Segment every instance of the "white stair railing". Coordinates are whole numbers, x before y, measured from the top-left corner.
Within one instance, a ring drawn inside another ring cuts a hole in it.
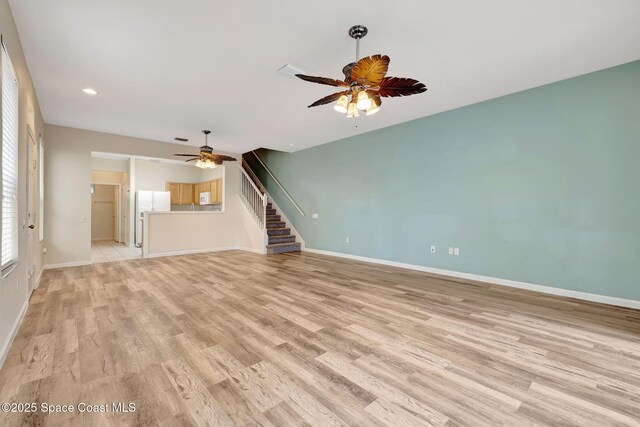
[[[257,187],[242,166],[240,169],[242,173],[241,184],[241,192],[240,197],[256,224],[263,233],[266,233],[266,217],[267,195],[262,193]]]

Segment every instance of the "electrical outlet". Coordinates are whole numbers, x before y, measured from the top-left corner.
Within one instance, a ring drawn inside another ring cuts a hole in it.
[[[454,255],[458,256],[460,252],[459,250],[460,249],[456,247],[455,249],[454,247]]]
[[[435,245],[431,245],[430,247],[430,251],[431,253],[435,253],[436,251],[436,247]]]
[[[346,243],[349,244],[350,242],[350,238],[348,237],[346,237]]]
[[[449,247],[448,250],[449,255],[453,255],[454,253],[454,249],[453,247]]]
[[[86,223],[86,218],[87,217],[83,216],[80,218],[80,222],[82,223]]]
[[[318,219],[318,217],[319,217],[317,213],[313,213],[312,215],[312,219]]]

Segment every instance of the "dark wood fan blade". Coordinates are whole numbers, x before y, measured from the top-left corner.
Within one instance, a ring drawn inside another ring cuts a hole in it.
[[[189,159],[184,162],[187,162],[194,161],[199,159],[199,157],[194,157],[196,158]]]
[[[425,92],[427,89],[425,85],[414,79],[408,78],[386,77],[380,80],[378,94],[383,97],[397,97],[413,95]]]
[[[346,94],[350,92],[348,91],[341,91],[343,92],[338,92],[327,96],[316,101],[307,107],[309,108],[313,107],[330,103],[337,100],[341,96]]]
[[[225,161],[236,161],[236,159],[232,157],[224,155],[216,155],[220,160]]]
[[[197,154],[174,154],[174,156],[179,156],[194,157],[199,155]]]
[[[232,157],[229,156],[212,153],[202,153],[202,156],[208,158],[212,160],[217,164],[221,164],[224,161],[236,161],[236,159]]]
[[[360,59],[353,68],[351,72],[352,80],[359,82],[368,86],[377,86],[387,73],[390,60],[388,56],[379,54]]]
[[[323,77],[311,76],[300,74],[296,74],[296,77],[306,81],[321,84],[332,86],[342,87],[346,87],[349,85],[345,82],[340,80],[329,78]]]

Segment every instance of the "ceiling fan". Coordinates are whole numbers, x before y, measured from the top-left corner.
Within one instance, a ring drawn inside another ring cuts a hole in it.
[[[359,42],[368,32],[367,27],[360,25],[356,25],[350,28],[348,34],[356,40],[356,61],[345,66],[342,71],[345,76],[344,80],[296,74],[298,78],[310,82],[345,88],[344,90],[327,96],[311,104],[309,108],[330,103],[337,100],[334,109],[341,113],[346,113],[348,118],[360,116],[358,110],[365,111],[367,116],[376,113],[380,108],[382,102],[380,97],[394,97],[407,96],[422,93],[427,90],[425,85],[412,78],[386,77],[390,60],[389,56],[377,54],[359,59]]]
[[[195,166],[205,169],[211,169],[216,167],[226,161],[236,161],[236,159],[232,157],[224,155],[213,153],[213,149],[208,144],[208,135],[212,132],[209,130],[204,130],[202,131],[205,135],[205,145],[200,147],[199,154],[174,154],[174,156],[193,157],[185,161],[186,162],[197,161]]]

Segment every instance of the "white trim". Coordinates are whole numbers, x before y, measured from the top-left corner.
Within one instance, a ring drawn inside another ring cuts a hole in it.
[[[87,261],[80,261],[63,263],[49,264],[45,264],[43,268],[44,269],[49,269],[62,268],[71,267],[84,266],[93,264],[91,260]]]
[[[44,269],[44,265],[40,270],[38,275],[36,279],[35,286],[32,292],[36,290],[39,286],[40,282],[41,279],[45,268]]]
[[[266,248],[256,249],[257,248],[242,247],[238,246],[233,249],[247,252],[255,253],[261,255],[265,255],[266,253]]]
[[[31,295],[29,295],[27,299],[24,303],[22,308],[12,327],[11,331],[0,352],[0,368],[2,368],[4,361],[5,361],[11,346],[20,327],[28,309]],[[38,288],[43,274],[44,267],[40,269],[40,271],[35,282],[34,287],[31,292],[31,294]]]
[[[440,275],[453,277],[503,286],[528,290],[548,294],[565,297],[618,306],[636,309],[640,309],[640,301],[583,292],[511,280],[435,268],[380,259],[322,250],[305,248],[306,252],[338,257],[413,270]]]
[[[163,253],[148,254],[146,258],[150,258],[167,257],[173,256],[194,254],[216,252],[237,250],[256,253],[263,255],[264,253],[261,249],[257,249],[245,247],[237,246],[230,246],[228,247],[211,248],[205,249],[200,249],[179,251],[175,251]]]
[[[1,368],[8,355],[11,345],[13,342],[26,313],[29,305],[29,300],[25,301],[21,310],[13,325],[9,335],[5,341],[0,352],[0,368]]]

